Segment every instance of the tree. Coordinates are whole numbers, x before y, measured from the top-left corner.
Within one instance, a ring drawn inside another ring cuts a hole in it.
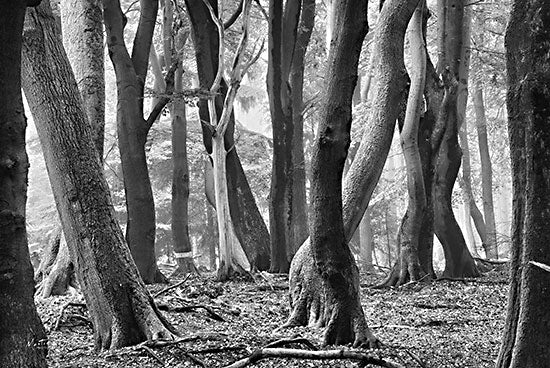
[[[397,240],[400,251],[400,258],[385,283],[388,285],[405,283],[409,280],[417,281],[429,275],[424,270],[420,263],[419,254],[419,245],[423,216],[427,204],[425,186],[420,152],[418,143],[419,133],[419,124],[425,86],[426,70],[426,50],[423,33],[423,22],[425,7],[424,1],[420,1],[409,23],[408,37],[411,53],[411,82],[404,121],[401,127],[401,144],[407,169],[408,206],[404,216],[397,236]]]
[[[550,143],[550,88],[550,3],[542,0],[514,0],[506,34],[506,49],[508,88],[507,100],[508,120],[513,176],[513,211],[511,279],[505,328],[496,368],[519,368],[550,367],[550,352],[547,348],[550,344],[550,311],[547,306],[550,302],[550,273],[530,262],[550,263],[550,234],[548,230],[550,223],[550,186],[547,173],[550,168],[550,152],[547,147]]]
[[[315,2],[310,0],[287,2],[284,7],[282,0],[271,0],[269,7],[269,44],[267,86],[273,130],[273,159],[270,201],[271,267],[272,272],[288,272],[290,262],[298,247],[307,237],[307,208],[305,204],[305,177],[303,143],[303,101],[302,96],[305,54],[313,27]],[[295,178],[300,182],[294,183]],[[299,211],[295,215],[294,210]],[[295,173],[295,169],[300,171]]]
[[[143,114],[144,90],[152,39],[158,8],[158,0],[140,0],[140,17],[133,45],[131,57],[126,47],[124,39],[124,29],[126,21],[118,0],[103,0],[104,17],[109,54],[114,66],[117,82],[117,131],[126,199],[127,216],[126,233],[126,240],[131,250],[134,260],[145,283],[168,282],[157,266],[154,246],[156,233],[155,209],[145,151],[145,145],[150,128],[169,100],[168,97],[162,97],[146,119]],[[171,68],[166,77],[167,93],[173,92],[175,68]]]
[[[91,126],[84,112],[75,79],[61,42],[60,35],[48,1],[27,13],[23,41],[23,85],[37,128],[44,153],[54,196],[72,258],[76,264],[77,276],[83,292],[93,325],[96,349],[117,348],[159,338],[174,338],[175,331],[159,312],[145,286],[134,263],[116,218],[109,191],[95,148]],[[109,2],[103,9],[108,15],[115,10]]]
[[[236,235],[254,269],[265,270],[269,268],[269,233],[257,206],[244,172],[235,146],[234,135],[235,124],[232,113],[225,134],[225,149],[228,150],[227,157],[227,171],[230,211]],[[192,34],[195,50],[195,55],[200,88],[207,91],[212,86],[218,67],[219,38],[217,29],[203,0],[186,0],[185,2],[192,28]],[[212,154],[212,133],[209,127],[210,120],[207,101],[202,98],[199,102],[199,116],[202,123],[203,141],[208,155]],[[220,90],[221,94],[216,98],[216,115],[221,116],[224,97],[227,91],[227,87],[222,79]],[[216,15],[217,13],[217,0],[208,0]],[[231,22],[226,21],[224,27],[229,26]]]
[[[104,129],[105,121],[105,89],[103,35],[103,16],[100,2],[96,0],[65,0],[60,3],[63,43],[72,67],[87,116],[93,128],[94,141],[100,162],[103,162]],[[71,260],[65,238],[62,234],[61,225],[58,225],[59,240],[56,247],[47,247],[43,253],[40,268],[35,278],[40,284],[37,292],[43,299],[52,295],[61,295],[66,293],[69,286],[74,284],[74,264]]]
[[[34,285],[26,234],[25,212],[27,189],[28,160],[25,148],[25,135],[26,123],[21,92],[21,52],[23,23],[27,4],[23,1],[9,2],[4,0],[0,4],[0,40],[4,45],[0,51],[0,308],[2,312],[0,318],[0,366],[8,368],[27,367],[46,368],[46,334],[36,310],[33,297]],[[29,2],[29,6],[37,5]]]
[[[330,214],[335,222],[324,225],[334,238],[333,244],[342,244],[327,251],[324,260],[329,260],[329,265],[313,262],[313,248],[310,242],[303,243],[292,262],[290,272],[290,291],[292,312],[285,326],[313,324],[329,327],[325,333],[325,343],[348,342],[359,344],[375,344],[363,318],[354,319],[353,326],[343,323],[336,328],[329,313],[337,311],[340,305],[324,295],[332,296],[328,282],[324,285],[321,279],[329,276],[328,272],[318,272],[324,267],[339,267],[349,285],[354,285],[356,265],[349,257],[347,243],[355,231],[363,215],[382,170],[383,164],[388,153],[397,115],[394,106],[398,103],[404,84],[403,42],[407,24],[417,4],[415,0],[389,0],[383,8],[377,29],[375,50],[378,54],[375,78],[378,82],[369,124],[365,130],[361,145],[344,183],[343,196],[334,174],[341,177],[341,173],[325,170],[324,174],[338,192],[343,197],[341,202],[332,194],[329,199],[338,205],[342,203],[343,229],[344,241],[338,240],[338,212]],[[326,74],[342,81],[342,87],[331,78],[325,97],[327,105],[334,109],[337,100],[344,112],[348,102],[350,109],[357,72],[356,68],[360,50],[356,50],[357,35],[366,24],[360,26],[365,3],[343,2],[338,4],[337,29],[346,35],[338,33],[330,59],[329,68],[338,68]],[[362,310],[357,306],[358,296],[348,295],[350,312],[362,314]],[[327,113],[331,110],[326,107],[323,123],[326,128],[332,118],[344,126],[345,116],[337,118]],[[337,132],[342,132],[342,139],[350,139],[342,126]],[[352,3],[353,15],[342,11]],[[338,165],[331,159],[322,157],[329,163],[336,169]],[[334,209],[333,205],[327,205],[324,209],[317,207],[317,211],[324,211],[328,208]],[[327,257],[334,256],[337,251],[339,261]],[[328,91],[337,92],[338,96],[331,96]],[[314,211],[318,222],[323,219]],[[346,292],[340,289],[342,301]],[[319,128],[320,135],[328,132]],[[312,195],[312,201],[320,201],[316,197]],[[354,294],[351,286],[347,293]],[[320,231],[324,228],[317,222]],[[352,58],[348,51],[353,49]],[[353,85],[347,84],[351,78]],[[319,247],[315,252],[323,252]],[[343,165],[345,158],[340,156]],[[343,280],[339,276],[334,280]]]
[[[442,129],[437,139],[439,143],[435,163],[434,187],[432,192],[434,209],[434,225],[435,233],[443,246],[446,263],[443,275],[447,277],[462,277],[475,276],[479,274],[474,261],[467,247],[462,233],[454,216],[451,201],[453,187],[457,177],[462,155],[458,141],[459,122],[457,113],[458,85],[461,76],[460,71],[462,61],[463,43],[464,0],[439,0],[438,5],[438,49],[439,55],[437,71],[443,74],[443,82],[445,86],[445,100],[441,105],[438,118]]]

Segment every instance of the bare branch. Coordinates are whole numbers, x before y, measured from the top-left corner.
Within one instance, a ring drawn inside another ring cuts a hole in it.
[[[164,108],[169,102],[174,90],[174,78],[176,70],[178,67],[179,62],[172,63],[172,65],[166,75],[165,80],[166,87],[165,94],[159,100],[154,107],[146,121],[146,129],[149,129],[158,117]]]
[[[226,30],[232,26],[238,18],[242,12],[243,6],[242,8],[243,2],[243,0],[241,0],[236,10],[228,20],[223,24],[224,30]]]

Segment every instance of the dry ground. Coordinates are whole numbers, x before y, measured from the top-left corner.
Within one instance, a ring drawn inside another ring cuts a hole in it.
[[[82,302],[78,294],[38,301],[38,308],[49,335],[49,367],[152,367],[222,367],[250,354],[255,350],[273,341],[285,338],[305,337],[319,347],[321,331],[308,328],[277,330],[289,313],[285,276],[258,275],[256,281],[215,282],[211,274],[201,277],[190,277],[179,286],[156,298],[158,303],[169,307],[188,306],[205,306],[208,310],[200,308],[182,312],[165,312],[170,320],[188,341],[164,347],[142,348],[128,348],[113,352],[97,353],[93,351],[93,339],[85,308],[68,306],[60,319],[60,311],[69,302]],[[384,344],[384,348],[372,353],[410,367],[473,367],[478,368],[493,367],[499,345],[505,314],[507,287],[505,273],[492,271],[475,282],[443,281],[424,284],[413,284],[394,289],[376,290],[367,286],[381,276],[366,276],[362,278],[362,300],[369,325]],[[256,363],[253,367],[358,367],[357,363],[346,361],[312,361],[289,359],[270,359]],[[151,287],[152,294],[162,290],[167,286],[157,285]]]

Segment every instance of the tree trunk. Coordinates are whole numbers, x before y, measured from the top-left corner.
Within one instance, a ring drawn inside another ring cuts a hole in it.
[[[359,229],[360,235],[360,249],[361,259],[363,267],[363,272],[370,273],[374,271],[373,260],[373,256],[374,246],[372,229],[371,224],[371,220],[370,211],[368,207],[360,223]]]
[[[290,252],[293,256],[302,243],[308,238],[308,211],[306,189],[306,165],[304,152],[303,117],[303,90],[305,63],[305,56],[314,26],[315,14],[315,0],[302,0],[302,11],[290,73],[290,89],[292,93],[292,102],[293,124],[294,130],[292,148],[293,169],[292,216],[291,220],[293,225],[291,247]]]
[[[175,331],[158,311],[139,275],[116,219],[108,188],[93,141],[92,128],[86,117],[79,98],[77,85],[73,76],[56,27],[49,3],[44,1],[37,9],[28,12],[24,31],[23,65],[26,72],[23,76],[23,84],[35,121],[44,153],[56,204],[59,210],[71,257],[76,263],[77,274],[94,327],[95,345],[97,349],[117,348],[157,338],[174,338]]]
[[[550,92],[548,88],[550,77],[550,2],[541,0],[514,0],[506,35],[506,50],[508,85],[507,104],[513,180],[513,211],[511,280],[505,329],[496,368],[550,368],[550,308],[550,273],[529,262],[534,261],[550,265],[550,213],[548,209],[550,201],[550,188],[548,177],[550,166],[550,137],[549,120]]]
[[[225,134],[225,147],[228,151],[227,158],[228,190],[231,194],[229,199],[231,215],[237,237],[253,267],[262,270],[267,270],[270,265],[270,252],[269,233],[262,217],[258,209],[238,156],[234,140],[234,118],[232,114],[231,120]],[[194,43],[200,87],[207,89],[212,85],[218,65],[218,36],[216,28],[202,0],[187,0],[185,1],[192,27],[192,35]],[[201,124],[203,135],[203,141],[208,154],[212,154],[211,132],[206,124]],[[208,106],[206,100],[199,100],[199,115],[202,122],[209,122]],[[217,116],[221,115],[223,99],[227,89],[222,81],[221,95],[216,100]],[[213,8],[217,11],[217,3],[213,0],[209,0]]]
[[[33,297],[34,291],[33,276],[28,247],[25,220],[26,194],[27,190],[28,160],[25,148],[25,134],[26,124],[21,93],[21,58],[22,32],[26,3],[22,1],[0,3],[0,40],[3,46],[0,50],[0,311],[0,367],[15,368],[23,367],[46,368],[46,334],[36,310]]]
[[[143,114],[143,96],[153,32],[158,6],[158,0],[147,0],[142,2],[138,27],[134,41],[131,58],[125,45],[124,36],[125,18],[120,7],[119,0],[103,0],[104,15],[109,53],[114,67],[117,81],[117,131],[126,199],[127,216],[126,239],[141,276],[146,283],[159,283],[168,281],[158,269],[156,262],[155,247],[156,226],[154,201],[146,158],[145,145],[149,129],[156,118],[153,114],[145,120]]]
[[[482,192],[484,217],[486,226],[486,239],[483,245],[486,253],[486,258],[493,259],[498,259],[498,247],[496,235],[496,226],[494,208],[492,182],[492,168],[487,136],[487,124],[484,105],[482,87],[479,81],[475,87],[475,92],[473,98],[476,116],[476,123],[480,153],[481,165]]]
[[[423,216],[427,204],[424,179],[420,152],[418,144],[419,132],[419,121],[422,107],[426,73],[426,48],[424,42],[423,29],[424,1],[420,1],[409,23],[408,38],[410,46],[412,63],[410,72],[411,81],[404,122],[401,128],[401,144],[407,169],[408,206],[401,223],[397,238],[399,253],[399,260],[388,277],[384,282],[385,286],[401,285],[409,281],[418,281],[430,275],[421,266],[419,256],[419,245]]]
[[[459,119],[457,113],[458,94],[459,90],[458,82],[464,77],[463,51],[464,0],[439,0],[438,7],[444,15],[439,21],[439,35],[440,57],[438,64],[438,71],[443,72],[443,80],[445,87],[445,97],[440,109],[438,124],[441,128],[439,146],[435,163],[435,172],[433,193],[434,213],[434,226],[435,232],[443,247],[446,261],[446,265],[443,275],[447,277],[462,277],[475,276],[479,275],[474,261],[467,247],[460,228],[454,215],[451,203],[452,192],[460,166],[462,153],[458,141]]]
[[[407,24],[418,2],[417,0],[390,0],[381,13],[375,38],[377,42],[375,50],[378,54],[375,78],[378,83],[369,125],[365,130],[360,147],[344,183],[342,203],[342,211],[345,241],[341,247],[335,247],[331,251],[349,252],[346,242],[352,237],[363,215],[383,168],[384,162],[390,147],[398,111],[394,108],[402,97],[402,91],[405,87],[403,52],[404,37]],[[300,248],[292,262],[289,275],[291,306],[291,314],[285,326],[313,324],[324,325],[329,323],[329,319],[324,310],[324,304],[328,303],[323,291],[324,287],[312,258],[313,251],[310,242],[306,241]],[[356,50],[349,46],[345,58],[348,62],[352,61],[348,50]],[[351,42],[350,37],[342,37],[339,41]],[[354,88],[350,88],[349,97],[351,103]],[[360,341],[365,336],[357,335],[355,341]],[[339,89],[338,102],[344,96]],[[331,198],[339,203],[333,193]],[[327,75],[340,76],[336,72]],[[326,334],[331,340],[334,336]],[[333,224],[326,229],[333,229]],[[349,258],[342,258],[343,263]],[[347,4],[342,2],[340,8]],[[338,50],[342,46],[338,42]],[[350,69],[344,75],[349,75]],[[347,32],[351,31],[345,26]],[[344,324],[342,328],[348,328]]]

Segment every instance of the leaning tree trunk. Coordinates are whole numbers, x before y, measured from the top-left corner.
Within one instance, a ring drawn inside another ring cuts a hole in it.
[[[64,47],[67,53],[75,77],[78,82],[78,86],[86,114],[93,128],[94,141],[100,162],[103,162],[104,129],[105,121],[105,88],[102,9],[99,0],[78,1],[74,0],[65,0],[60,4]],[[55,261],[51,268],[42,268],[48,272],[40,275],[40,284],[38,288],[38,295],[43,298],[53,295],[62,295],[66,293],[70,285],[74,286],[75,270],[65,241],[63,241],[55,254],[50,254],[46,251],[57,249],[47,247],[42,258],[47,262],[53,257]]]
[[[530,262],[540,262],[550,266],[550,210],[550,184],[548,178],[550,167],[550,110],[550,91],[548,87],[550,78],[550,2],[541,0],[516,0],[513,4],[510,20],[506,33],[506,49],[508,84],[507,105],[513,180],[513,211],[511,280],[505,329],[496,368],[550,368],[550,308],[550,273]]]
[[[155,246],[156,226],[154,201],[146,158],[145,145],[150,128],[168,101],[167,97],[161,98],[146,120],[143,114],[144,87],[148,68],[149,55],[158,7],[158,0],[145,0],[141,2],[140,17],[131,56],[129,54],[124,41],[124,28],[126,21],[118,0],[103,0],[104,16],[109,54],[114,67],[117,81],[117,132],[126,200],[127,217],[126,230],[126,240],[131,250],[133,258],[143,279],[147,283],[167,282],[166,278],[159,270],[156,263]],[[171,79],[173,88],[173,72],[167,74],[167,79]]]
[[[37,9],[28,12],[25,27],[23,49],[23,66],[26,72],[23,76],[23,86],[33,114],[43,149],[55,199],[71,252],[71,258],[75,260],[78,277],[94,327],[95,345],[97,349],[117,348],[159,338],[175,338],[175,331],[159,312],[147,290],[132,259],[116,218],[109,191],[94,145],[92,131],[79,98],[77,84],[70,70],[70,65],[63,49],[49,3],[45,1]]]
[[[418,5],[409,23],[408,37],[411,53],[411,81],[404,122],[401,128],[401,144],[407,169],[408,206],[402,221],[397,237],[400,252],[398,261],[389,276],[384,282],[385,286],[401,285],[409,281],[418,281],[430,275],[421,266],[419,256],[419,244],[423,217],[427,204],[423,171],[418,141],[419,135],[419,123],[425,86],[426,70],[426,50],[423,34],[423,19],[425,3],[421,0]]]
[[[25,134],[26,124],[21,93],[21,59],[22,31],[26,5],[25,1],[8,2],[4,1],[0,3],[0,41],[3,45],[0,51],[0,311],[0,366],[7,368],[31,367],[46,368],[46,334],[36,310],[33,297],[34,291],[33,277],[27,241],[25,218],[28,166],[28,160],[25,148]]]
[[[446,261],[446,265],[443,275],[447,277],[459,277],[478,276],[479,274],[473,258],[468,249],[460,228],[454,215],[451,202],[453,188],[460,168],[462,152],[458,143],[458,131],[460,127],[457,112],[458,90],[458,81],[464,77],[463,68],[463,50],[464,0],[439,0],[438,9],[444,15],[438,19],[439,25],[439,50],[438,71],[443,73],[443,79],[446,89],[446,98],[440,109],[439,118],[443,128],[435,163],[434,187],[432,192],[434,208],[434,226],[435,232],[443,247]]]
[[[389,0],[380,15],[376,36],[377,43],[375,50],[378,54],[374,78],[379,82],[374,97],[374,104],[369,123],[365,130],[360,147],[344,183],[342,203],[342,213],[344,224],[344,235],[347,243],[357,229],[383,168],[384,163],[390,147],[398,111],[394,108],[402,98],[401,93],[405,86],[405,68],[403,58],[404,37],[407,25],[419,0]],[[325,298],[321,279],[312,258],[313,251],[310,242],[306,241],[299,249],[292,263],[289,276],[291,305],[292,311],[285,326],[302,325],[324,325],[329,323],[329,317],[324,313]],[[351,88],[349,97],[351,102],[354,88]],[[347,61],[351,60],[348,50]],[[344,37],[342,41],[351,42]]]
[[[485,114],[485,109],[481,84],[477,82],[473,98],[476,117],[476,125],[480,152],[481,168],[483,208],[484,216],[486,227],[486,240],[484,247],[487,259],[498,259],[498,246],[496,234],[496,226],[494,208],[492,181],[492,168],[487,136],[487,120]]]
[[[270,265],[270,236],[264,221],[258,209],[237,153],[234,140],[234,118],[232,114],[225,135],[225,149],[228,150],[227,159],[228,190],[231,194],[229,199],[231,216],[237,237],[253,267],[262,270],[267,270]],[[201,88],[209,89],[215,77],[218,66],[218,35],[216,27],[211,18],[208,9],[202,0],[185,0],[186,5],[192,26],[192,33],[197,64],[197,71]],[[203,135],[203,141],[208,154],[212,154],[212,136],[207,124],[201,124]],[[202,98],[199,102],[199,115],[202,122],[209,122],[208,103]],[[221,116],[223,97],[228,89],[222,80],[221,95],[216,98],[216,108],[217,116]],[[217,1],[209,0],[213,8],[217,12]]]

